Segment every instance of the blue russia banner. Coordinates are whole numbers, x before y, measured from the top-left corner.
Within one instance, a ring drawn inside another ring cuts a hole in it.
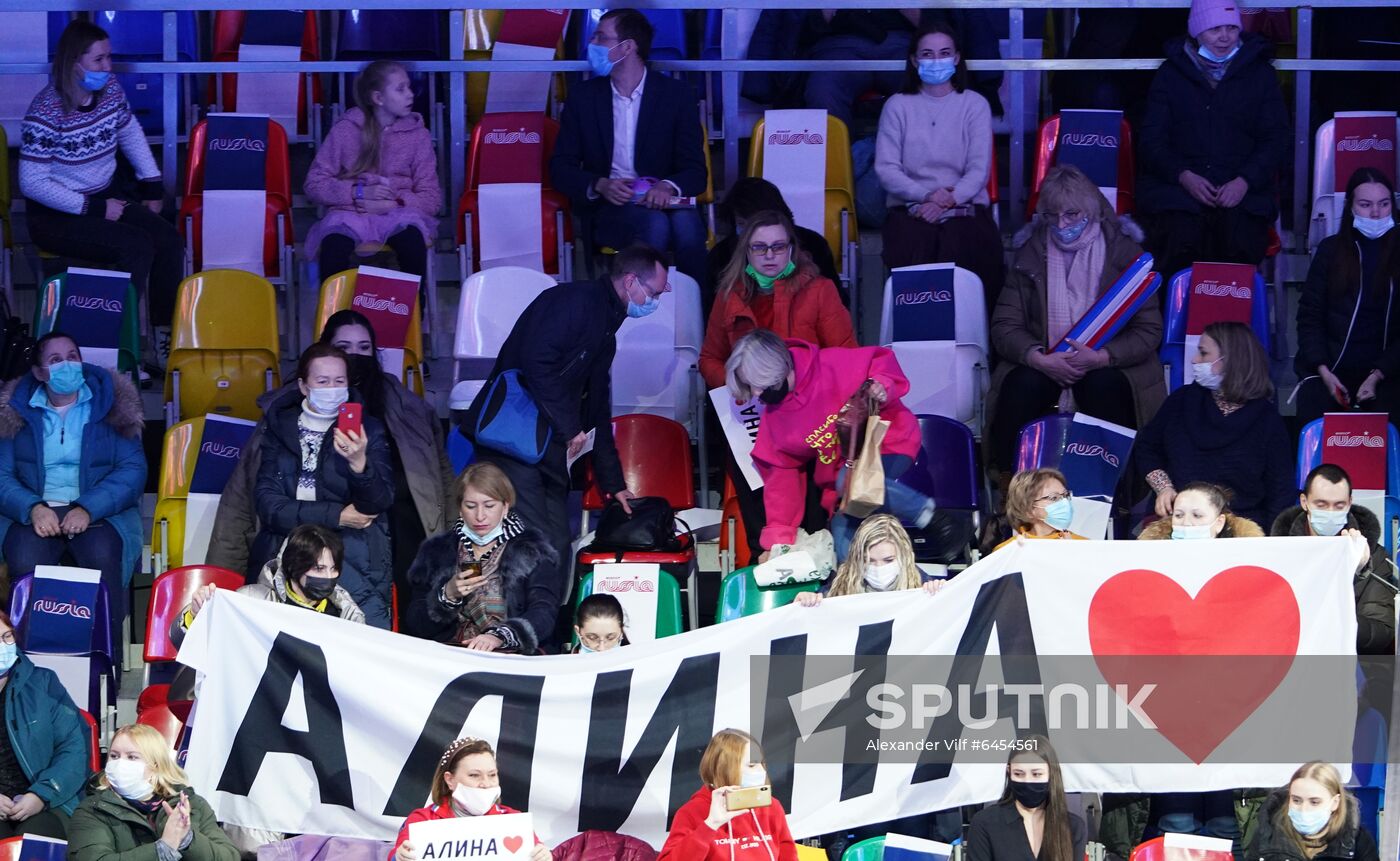
[[[24,834],[17,857],[17,861],[67,861],[67,841],[35,834]]]
[[[256,424],[248,420],[206,414],[200,445],[189,488],[190,493],[220,494],[228,482],[245,446]]]
[[[1110,501],[1127,462],[1136,434],[1133,430],[1083,414],[1075,414],[1068,432],[1060,468],[1075,499],[1092,498]]]
[[[883,861],[947,861],[952,857],[953,847],[949,844],[892,833],[886,836],[883,853]]]
[[[1129,266],[1054,348],[1052,352],[1065,352],[1071,350],[1069,340],[1075,340],[1093,349],[1099,349],[1116,335],[1149,297],[1155,293],[1160,283],[1160,276],[1151,270],[1154,263],[1153,257],[1145,251]]]
[[[266,152],[269,133],[267,115],[211,113],[208,118],[205,160],[205,191],[224,190],[266,190]]]
[[[954,299],[954,266],[949,264],[938,268],[896,269],[891,271],[892,306],[891,311],[893,342],[922,341],[956,341],[956,319]]]
[[[86,653],[92,650],[94,621],[97,615],[101,572],[94,569],[56,566],[37,566],[34,572],[28,611],[23,618],[22,648],[27,652],[66,653]]]
[[[115,368],[125,301],[130,284],[130,274],[125,272],[80,268],[72,268],[67,271],[62,292],[59,297],[60,305],[54,317],[56,328],[73,336],[88,360],[94,364]],[[104,354],[111,361],[102,361]]]
[[[1056,150],[1056,163],[1072,165],[1082,170],[1116,208],[1122,111],[1112,110],[1065,110],[1060,113],[1059,134]]]

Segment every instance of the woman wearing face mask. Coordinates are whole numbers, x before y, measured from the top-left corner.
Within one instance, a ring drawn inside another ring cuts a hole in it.
[[[981,810],[972,818],[967,847],[967,861],[1074,861],[1084,858],[1087,830],[1083,819],[1068,810],[1061,769],[1056,753],[1044,736],[1032,735],[1020,739],[1024,746],[1011,754],[1007,765],[1005,787],[999,802]]]
[[[145,487],[147,465],[140,440],[145,421],[139,394],[129,378],[84,362],[74,338],[56,330],[40,338],[34,347],[31,371],[0,388],[0,532],[4,555],[13,577],[31,571],[38,565],[72,564],[100,571],[107,592],[112,642],[117,644],[126,614],[127,585],[136,568],[144,539],[138,505]]]
[[[707,388],[725,386],[725,364],[739,338],[756,329],[769,329],[780,337],[807,341],[819,347],[857,347],[850,316],[838,295],[834,283],[819,274],[799,244],[795,228],[787,216],[774,210],[757,213],[748,218],[734,255],[718,278],[721,286],[710,315],[699,363]],[[762,553],[759,538],[764,522],[763,490],[752,490],[726,446],[726,470],[736,491],[752,556]],[[812,531],[826,527],[819,500],[808,494],[804,523]]]
[[[1337,769],[1329,763],[1315,761],[1304,764],[1295,772],[1287,786],[1274,791],[1259,812],[1253,837],[1245,853],[1246,858],[1269,859],[1273,861],[1315,861],[1319,859],[1344,859],[1348,861],[1376,861],[1378,854],[1375,838],[1361,825],[1357,799],[1344,789]]]
[[[796,847],[788,828],[784,809],[776,796],[768,806],[730,811],[726,799],[732,790],[769,785],[766,763],[761,747],[749,733],[736,729],[723,729],[714,735],[702,756],[700,767],[701,788],[677,811],[657,861],[797,861]]]
[[[946,580],[924,576],[915,563],[912,544],[905,529],[895,517],[887,514],[877,514],[865,519],[853,536],[850,554],[833,575],[824,582],[818,592],[799,593],[795,602],[804,607],[818,606],[824,595],[836,596],[920,589],[931,596],[942,589]]]
[[[140,858],[155,861],[239,861],[238,851],[220,828],[208,803],[193,792],[187,775],[175,761],[170,745],[156,729],[138,723],[117,729],[109,747],[105,769],[88,783],[88,793],[74,814],[68,832],[68,858],[74,861],[109,861],[116,858]]]
[[[1292,474],[1294,449],[1273,397],[1274,388],[1269,376],[1269,359],[1252,330],[1241,322],[1226,322],[1207,325],[1201,336],[1192,367],[1195,382],[1173,392],[1137,438],[1134,449],[1137,465],[1156,494],[1155,513],[1164,518],[1171,512],[1177,489],[1197,480],[1208,481],[1229,490],[1236,514],[1264,527],[1292,504],[1295,492]]]
[[[956,35],[946,21],[925,26],[914,39],[906,67],[903,92],[889,98],[880,116],[874,166],[890,211],[883,227],[883,260],[887,269],[926,263],[950,262],[973,272],[981,279],[988,308],[994,307],[1004,279],[1004,257],[999,229],[992,216],[987,188],[993,142],[990,106],[985,98],[967,87],[967,73]]]
[[[1163,331],[1158,302],[1146,301],[1114,337],[1097,350],[1073,341],[1066,352],[1053,349],[1141,254],[1140,232],[1130,218],[1118,218],[1105,197],[1080,169],[1062,164],[1050,170],[1042,184],[1035,221],[1016,235],[1017,247],[1005,286],[990,319],[990,339],[1000,359],[991,381],[989,450],[1003,481],[1009,482],[1020,431],[1026,424],[1063,406],[1133,429],[1145,425],[1165,396],[1164,374],[1157,354]]]
[[[116,78],[112,73],[112,48],[106,32],[87,20],[74,20],[67,24],[54,50],[50,82],[32,101],[24,120],[20,145],[19,184],[26,199],[25,212],[30,236],[40,249],[129,273],[137,289],[148,291],[150,318],[156,327],[158,353],[168,351],[169,329],[174,309],[174,298],[183,275],[184,243],[174,226],[160,216],[164,195],[161,170]],[[131,166],[137,179],[135,200],[115,180],[118,148]]]
[[[460,517],[454,528],[425,540],[406,577],[410,587],[403,626],[404,633],[477,650],[535,654],[553,632],[561,600],[559,561],[550,543],[515,512],[516,493],[506,474],[494,463],[480,462],[468,466],[458,479],[454,494],[460,499]]]
[[[574,654],[586,654],[612,650],[619,646],[629,645],[624,628],[624,613],[620,602],[614,596],[606,594],[592,594],[578,604],[574,629],[579,642],[574,649]]]
[[[1084,540],[1084,536],[1068,531],[1074,515],[1072,495],[1068,489],[1065,477],[1059,470],[1043,468],[1019,472],[1011,480],[1006,499],[1006,515],[1016,534],[997,545],[998,550],[1020,537],[1031,539],[1057,539]]]
[[[1148,246],[1156,259],[1156,269],[1166,277],[1200,260],[1260,264],[1268,246],[1270,228],[1278,214],[1278,176],[1290,160],[1291,125],[1275,69],[1271,42],[1257,33],[1243,33],[1237,0],[1192,0],[1186,34],[1167,43],[1165,59],[1153,77],[1144,115],[1135,135],[1139,156],[1136,203],[1148,232]]]
[[[1233,514],[1230,509],[1228,492],[1219,486],[1203,481],[1194,481],[1175,493],[1170,514],[1151,523],[1139,534],[1139,540],[1152,540],[1171,539],[1180,540],[1243,537],[1263,537],[1266,533],[1253,521]]]
[[[308,348],[299,358],[297,391],[284,393],[267,408],[264,432],[259,442],[260,458],[255,494],[257,514],[261,527],[250,551],[250,561],[261,569],[296,526],[312,522],[336,531],[345,545],[345,560],[340,583],[364,612],[367,623],[384,629],[390,626],[389,608],[392,577],[389,534],[383,513],[391,506],[393,489],[389,446],[382,422],[364,414],[361,430],[337,428],[339,407],[349,400],[346,354],[333,345],[317,343]]]
[[[1393,228],[1394,183],[1380,171],[1368,167],[1357,170],[1348,180],[1340,230],[1319,243],[1302,289],[1297,314],[1298,349],[1294,368],[1301,382],[1296,392],[1298,420],[1304,424],[1329,411],[1341,411],[1359,403],[1363,410],[1389,412],[1391,424],[1400,423],[1400,389],[1395,384],[1400,375],[1400,299],[1394,286],[1400,274],[1397,232]]]
[[[88,769],[88,729],[60,681],[51,670],[34,665],[16,646],[16,636],[7,613],[0,611],[0,734],[0,840],[30,834],[64,839],[70,815],[76,809]]]
[[[492,746],[484,740],[469,737],[458,739],[448,746],[441,757],[434,777],[431,796],[434,805],[411,812],[400,831],[388,861],[420,861],[419,851],[409,839],[409,826],[417,822],[472,816],[509,814],[521,812],[500,803],[501,788],[496,759]],[[552,861],[551,851],[537,840],[529,861]]]

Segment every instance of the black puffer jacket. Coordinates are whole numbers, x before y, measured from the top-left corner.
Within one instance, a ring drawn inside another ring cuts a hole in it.
[[[1254,34],[1244,34],[1238,51],[1218,85],[1213,87],[1188,54],[1197,50],[1194,41],[1181,37],[1167,44],[1165,59],[1154,77],[1138,139],[1141,161],[1136,200],[1143,212],[1172,211],[1200,212],[1201,205],[1178,183],[1182,170],[1191,170],[1217,186],[1242,176],[1249,188],[1240,205],[1245,212],[1272,220],[1278,213],[1278,173],[1289,157],[1290,124],[1267,40]]]
[[[1383,256],[1383,242],[1400,242],[1400,235],[1383,236],[1380,240],[1367,240],[1348,227],[1345,236],[1340,232],[1322,240],[1315,251],[1300,296],[1296,322],[1298,346],[1294,364],[1299,380],[1316,375],[1319,365],[1326,365],[1335,373],[1351,373],[1363,377],[1378,368],[1387,378],[1400,375],[1400,298],[1397,294],[1395,272],[1374,272],[1366,296],[1361,296],[1359,275],[1355,283],[1333,286],[1334,269],[1339,253],[1357,254],[1364,246],[1367,255]]]
[[[1280,809],[1288,803],[1287,788],[1274,790],[1258,813],[1253,839],[1249,842],[1242,861],[1378,861],[1378,851],[1375,839],[1359,822],[1359,814],[1355,798],[1344,791],[1342,801],[1347,807],[1347,825],[1318,855],[1309,860],[1289,833],[1284,833],[1275,823],[1275,817]]]

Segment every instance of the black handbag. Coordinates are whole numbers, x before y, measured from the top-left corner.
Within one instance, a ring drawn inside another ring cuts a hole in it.
[[[609,501],[600,516],[592,547],[597,550],[610,551],[646,551],[675,552],[681,549],[683,542],[677,534],[676,524],[679,522],[670,503],[663,497],[638,497],[630,500],[632,514],[628,515],[617,500]]]

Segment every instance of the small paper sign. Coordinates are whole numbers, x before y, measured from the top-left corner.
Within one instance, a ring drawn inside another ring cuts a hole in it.
[[[1233,861],[1232,840],[1198,835],[1168,832],[1163,837],[1163,854],[1166,861]]]
[[[756,490],[763,487],[763,481],[752,461],[752,454],[764,409],[755,397],[744,404],[736,404],[726,388],[722,386],[710,391],[710,398],[714,406],[731,452],[750,488]]]
[[[887,834],[883,855],[884,861],[947,861],[953,856],[953,847],[949,844],[897,834]]]
[[[660,577],[660,566],[656,563],[602,563],[594,567],[592,590],[593,594],[609,594],[616,598],[623,608],[629,641],[635,643],[654,640],[656,636],[656,621],[658,613],[658,584]]]
[[[67,841],[50,837],[33,834],[25,834],[22,840],[16,861],[67,861]]]
[[[505,861],[529,858],[533,852],[535,840],[530,813],[473,816],[460,816],[449,819],[436,819],[410,823],[409,838],[423,861],[436,861],[440,859],[499,859]]]
[[[26,652],[81,653],[91,650],[101,577],[100,570],[74,567],[41,565],[35,568],[29,610],[24,619],[24,635],[22,645]]]

